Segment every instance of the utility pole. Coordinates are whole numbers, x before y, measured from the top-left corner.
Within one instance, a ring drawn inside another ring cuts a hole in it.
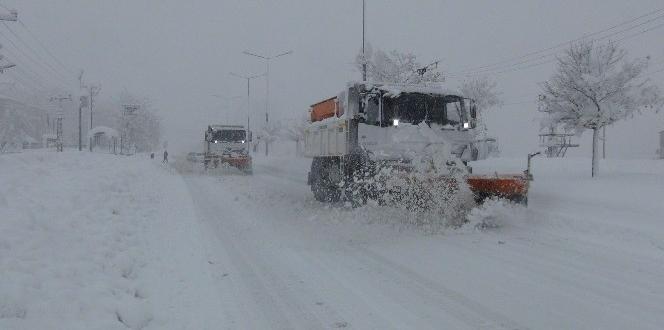
[[[367,81],[367,67],[366,63],[365,46],[365,17],[366,1],[364,0],[362,2],[362,51],[363,63],[362,67],[363,73],[363,81]]]
[[[90,115],[90,129],[94,128],[93,127],[93,113],[94,101],[94,97],[98,95],[101,89],[101,86],[97,84],[98,85],[91,85],[88,87],[89,91]]]
[[[98,95],[102,87],[98,84],[94,85],[95,84],[85,85],[83,81],[84,70],[81,70],[79,74],[79,83],[81,89],[87,89],[89,102],[90,116],[90,125],[89,129],[93,129],[93,115],[94,101],[94,97]],[[90,138],[89,145],[89,151],[92,152],[92,141]]]
[[[79,151],[82,151],[82,109],[86,106],[87,102],[87,96],[80,96],[79,110],[78,117],[78,124],[79,128],[78,137],[78,147]],[[91,144],[89,148],[92,148]]]
[[[15,10],[8,10],[8,12],[0,12],[0,21],[11,21],[16,22],[18,18],[17,11]],[[16,65],[10,62],[8,62],[4,64],[0,64],[0,74],[4,73],[5,70],[11,68],[15,67]],[[0,55],[0,60],[4,60],[4,55]],[[2,48],[2,45],[0,45],[0,48]]]
[[[260,55],[246,51],[242,52],[246,55],[257,57],[262,59],[266,61],[266,90],[265,123],[266,130],[269,124],[269,118],[268,114],[269,106],[269,66],[270,60],[283,56],[288,55],[294,52],[291,50],[272,56],[268,56]],[[269,152],[269,144],[266,139],[265,144],[265,155],[268,156]]]
[[[64,96],[60,95],[51,97],[49,100],[53,102],[57,101],[59,105],[59,110],[56,116],[56,147],[58,152],[63,152],[63,129],[62,125],[64,114],[64,110],[62,104],[63,101],[72,101],[71,93],[70,95]]]

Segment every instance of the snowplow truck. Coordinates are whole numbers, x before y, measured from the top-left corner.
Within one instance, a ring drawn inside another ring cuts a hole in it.
[[[324,202],[335,202],[341,200],[363,203],[370,198],[380,200],[382,195],[410,189],[410,187],[387,187],[380,184],[387,172],[389,177],[404,176],[403,184],[425,184],[455,188],[460,180],[465,180],[478,203],[489,197],[499,197],[526,204],[530,176],[527,171],[522,174],[473,175],[467,162],[480,159],[485,141],[477,139],[477,113],[474,100],[461,96],[454,92],[426,86],[352,82],[337,96],[318,102],[310,107],[310,125],[304,130],[305,155],[313,159],[307,181],[316,200]],[[427,173],[419,176],[419,183],[414,183],[409,173]],[[445,169],[432,167],[443,162]],[[425,185],[423,191],[429,190]]]
[[[248,174],[252,174],[252,159],[250,153],[249,147],[251,140],[251,132],[241,125],[210,125],[205,132],[205,137],[203,159],[203,163],[206,170],[210,168],[216,168],[222,166],[228,166],[236,168]]]

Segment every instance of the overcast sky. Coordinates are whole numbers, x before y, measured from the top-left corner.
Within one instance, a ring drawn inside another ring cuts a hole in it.
[[[75,72],[84,68],[86,81],[102,83],[101,97],[110,98],[123,89],[148,96],[160,110],[166,137],[171,147],[183,150],[199,146],[202,129],[209,123],[227,121],[244,122],[244,99],[226,101],[210,95],[245,96],[246,82],[227,73],[258,74],[265,72],[265,62],[242,54],[243,50],[269,55],[292,49],[294,54],[274,60],[271,65],[271,120],[280,120],[301,116],[313,102],[335,95],[348,80],[360,78],[351,64],[361,45],[361,0],[314,1],[184,0],[0,0],[0,4],[18,10],[20,19],[71,72],[65,72],[59,64],[51,63],[62,77],[41,73],[48,85],[75,85]],[[443,71],[451,73],[492,63],[549,47],[629,20],[664,6],[661,0],[489,1],[389,1],[367,0],[367,38],[377,49],[412,51],[424,64],[440,58]],[[552,63],[528,67],[521,65],[490,72],[490,77],[498,82],[505,106],[491,111],[487,116],[490,132],[499,138],[503,155],[520,155],[537,148],[538,118],[535,101],[538,93],[538,83],[547,79],[553,71]],[[664,112],[647,114],[611,127],[608,138],[608,155],[615,157],[654,157],[658,130],[664,130]],[[664,68],[664,28],[658,28],[621,41],[632,57],[652,56],[650,72]],[[257,79],[252,84],[252,121],[262,120],[265,107],[265,80]],[[6,28],[0,26],[1,53],[12,51],[22,57],[5,39],[12,36]],[[23,58],[14,60],[26,71],[49,71],[38,63]],[[664,23],[664,17],[611,39],[615,40]],[[9,26],[28,42],[33,40],[24,28],[10,21]],[[588,154],[590,133],[580,139],[584,146],[570,154]],[[457,88],[460,77],[450,77],[446,82],[447,88]],[[664,71],[650,76],[664,88]]]

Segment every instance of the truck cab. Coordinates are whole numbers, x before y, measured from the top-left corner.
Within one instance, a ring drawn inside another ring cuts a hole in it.
[[[414,158],[437,153],[441,153],[466,161],[473,160],[472,144],[476,134],[476,108],[473,100],[459,96],[455,93],[436,88],[407,85],[359,83],[350,83],[348,88],[335,97],[313,105],[310,110],[312,123],[305,133],[305,153],[311,157],[323,157],[342,156],[360,152],[368,155],[376,161],[395,162],[411,162]]]
[[[221,165],[228,165],[237,168],[246,172],[251,172],[252,166],[250,151],[251,132],[241,125],[210,125],[205,132],[204,137],[204,164],[206,169],[210,167],[217,167]]]

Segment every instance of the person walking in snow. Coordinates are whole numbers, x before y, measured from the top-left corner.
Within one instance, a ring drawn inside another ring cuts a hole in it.
[[[163,156],[163,163],[168,163],[168,153],[165,149]]]

